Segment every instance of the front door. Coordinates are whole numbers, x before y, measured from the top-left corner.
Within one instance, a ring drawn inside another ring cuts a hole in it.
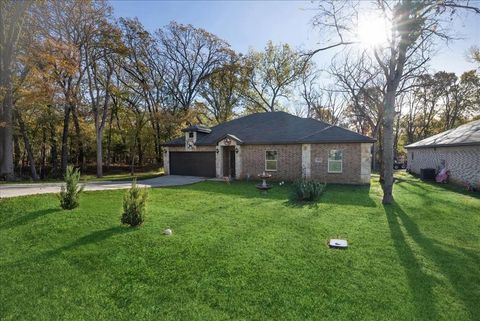
[[[230,150],[229,165],[229,171],[230,177],[235,178],[236,175],[235,170],[235,150]]]

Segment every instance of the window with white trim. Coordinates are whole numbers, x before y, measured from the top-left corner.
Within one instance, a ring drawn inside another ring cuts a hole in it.
[[[276,171],[277,169],[277,151],[266,151],[265,154],[265,170],[268,171]]]
[[[342,173],[343,167],[343,154],[342,150],[330,150],[328,160],[328,173]]]

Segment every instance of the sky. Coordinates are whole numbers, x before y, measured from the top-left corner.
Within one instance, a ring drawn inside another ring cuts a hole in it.
[[[147,30],[154,31],[174,20],[181,23],[203,28],[228,42],[234,50],[245,54],[250,48],[261,50],[270,39],[275,43],[287,43],[296,48],[307,50],[318,48],[319,44],[325,39],[321,34],[321,30],[313,28],[312,21],[317,4],[307,1],[141,1],[111,0],[114,11],[114,15],[118,17],[137,17]],[[455,36],[463,38],[441,46],[431,62],[432,71],[442,70],[459,73],[468,70],[475,69],[477,65],[467,60],[467,51],[473,45],[480,46],[480,17],[473,14],[467,14],[460,18],[455,19],[448,28],[455,31]],[[320,53],[315,59],[320,66],[327,66],[334,52]],[[480,0],[476,0],[480,6]]]

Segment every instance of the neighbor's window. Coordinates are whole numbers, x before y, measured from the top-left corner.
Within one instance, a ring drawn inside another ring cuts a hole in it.
[[[341,150],[330,150],[329,154],[328,163],[328,172],[331,173],[342,173],[343,166],[342,159],[343,158],[343,154]]]
[[[194,137],[194,133],[193,132],[189,132],[189,138],[193,138]]]
[[[265,170],[268,171],[276,171],[277,169],[277,151],[266,151],[265,158]]]

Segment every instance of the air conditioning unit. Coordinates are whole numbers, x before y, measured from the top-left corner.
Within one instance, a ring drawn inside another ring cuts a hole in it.
[[[436,172],[437,171],[433,168],[422,168],[424,169],[420,169],[420,178],[423,180],[435,180]]]

